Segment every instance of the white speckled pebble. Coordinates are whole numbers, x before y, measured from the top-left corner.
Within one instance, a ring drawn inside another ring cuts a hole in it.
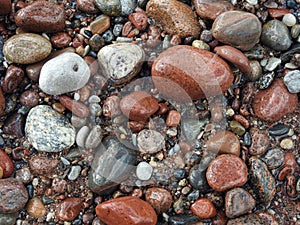
[[[295,25],[297,21],[295,16],[293,14],[289,13],[287,14],[285,14],[282,20],[282,22],[288,26],[289,27],[291,27]]]

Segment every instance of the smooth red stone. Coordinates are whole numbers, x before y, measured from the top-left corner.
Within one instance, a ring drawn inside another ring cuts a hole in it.
[[[235,8],[234,7],[229,1],[223,0],[193,0],[193,4],[195,7],[197,14],[202,18],[204,18],[214,20],[217,16],[226,11],[232,10]]]
[[[148,188],[145,194],[145,198],[148,203],[154,208],[158,215],[164,212],[167,212],[171,206],[172,202],[172,196],[168,190],[161,188]]]
[[[198,216],[199,218],[206,219],[211,218],[215,216],[216,216],[217,212],[215,207],[211,201],[205,198],[200,198],[192,204],[190,208],[194,215]]]
[[[63,48],[69,46],[69,45],[72,40],[72,38],[66,33],[60,32],[62,33],[58,33],[52,36],[50,40],[53,46],[53,47],[58,48]]]
[[[235,65],[238,69],[244,73],[248,74],[251,73],[251,69],[249,61],[245,54],[239,50],[233,47],[226,45],[228,46],[219,46],[214,48],[214,52],[221,57],[226,60],[230,62]]]
[[[20,97],[20,101],[21,105],[30,107],[34,107],[34,106],[38,105],[40,96],[39,96],[38,92],[37,92],[33,90],[26,90],[26,91],[22,93]]]
[[[298,103],[298,99],[297,94],[293,94],[288,91],[284,83],[281,79],[275,79],[271,85],[271,86],[264,90],[260,90],[255,96],[252,105],[254,112],[256,116],[263,120],[270,121],[277,121],[285,115],[294,111]]]
[[[131,23],[139,30],[144,30],[146,28],[147,24],[148,18],[146,14],[142,12],[136,12],[138,13],[134,13],[130,14],[128,18]]]
[[[11,0],[0,0],[0,7],[1,5],[0,10],[0,15],[2,15],[9,14],[11,10],[12,6]]]
[[[171,110],[168,114],[166,120],[166,125],[169,126],[175,126],[179,125],[181,120],[181,116],[179,112],[175,110]]]
[[[210,187],[216,191],[221,192],[235,187],[242,186],[247,182],[248,178],[248,170],[246,164],[238,157],[234,155],[228,154],[223,154],[214,159],[210,164],[206,172],[207,181]]]
[[[6,178],[11,176],[14,170],[14,165],[12,161],[8,155],[2,150],[0,150],[0,167],[2,168],[3,172],[3,178]]]
[[[60,96],[59,99],[60,103],[69,110],[77,116],[83,118],[84,118],[88,117],[89,113],[89,111],[88,107],[83,104],[84,103],[78,102],[76,101],[67,96]]]
[[[5,93],[11,93],[16,92],[18,88],[22,83],[25,77],[24,71],[22,68],[12,65],[10,66],[9,66],[7,70],[3,81],[2,82],[2,88]]]
[[[275,18],[280,18],[284,16],[286,14],[290,13],[290,9],[283,8],[279,8],[275,9],[269,8],[268,10],[267,8],[268,14],[269,12],[270,17]]]
[[[128,225],[156,225],[157,220],[157,216],[154,210],[150,205],[150,204],[136,197],[131,196],[127,196],[109,200],[100,204],[96,208],[96,213],[99,218],[105,223],[111,225],[121,225],[119,224]]]
[[[228,64],[222,59],[216,55],[208,51],[185,45],[178,45],[180,46],[175,46],[168,49],[159,55],[155,60],[152,66],[152,79],[159,92],[168,98],[179,101],[198,100],[210,96],[221,94],[227,90],[231,86],[233,79],[233,74]]]
[[[71,221],[75,219],[79,214],[81,210],[83,207],[82,199],[80,198],[67,198],[62,202],[60,203],[56,212],[56,215],[60,220],[65,221]]]
[[[58,166],[60,162],[59,160],[55,159],[53,159],[41,156],[34,156],[29,159],[28,162],[31,172],[36,175],[48,175],[52,173]]]

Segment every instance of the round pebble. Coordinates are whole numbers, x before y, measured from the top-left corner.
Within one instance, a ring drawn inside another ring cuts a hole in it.
[[[171,206],[172,202],[172,196],[170,192],[165,189],[161,188],[154,188],[156,187],[147,189],[146,193],[145,194],[145,199],[155,210],[157,214],[161,214],[168,211]]]
[[[215,20],[217,16],[224,12],[229,11],[234,9],[234,7],[229,1],[223,0],[217,0],[213,1],[207,0],[192,0],[193,4],[195,7],[197,13],[201,18],[212,19],[210,20]]]
[[[72,181],[76,180],[79,176],[81,171],[81,167],[79,166],[72,166],[70,171],[68,175],[68,179]]]
[[[165,142],[164,137],[158,132],[154,130],[151,130],[145,129],[140,132],[139,133],[137,139],[138,147],[140,152],[145,153],[152,154],[157,152],[164,148]]]
[[[137,178],[144,181],[145,180],[149,180],[151,178],[153,170],[152,166],[150,165],[146,162],[141,162],[137,165],[136,172]]]
[[[293,70],[295,71],[290,71],[285,75],[283,79],[284,83],[285,84],[287,88],[290,93],[299,93],[300,91],[300,71],[298,70]]]
[[[65,221],[73,221],[79,214],[82,208],[82,199],[80,198],[67,198],[61,202],[58,206],[56,210],[56,215],[60,220]]]
[[[39,218],[43,217],[46,213],[46,211],[45,207],[43,203],[39,198],[36,197],[29,200],[27,206],[27,211],[29,215],[35,218]]]
[[[286,150],[289,150],[294,148],[294,144],[292,139],[288,138],[283,139],[280,143],[280,147]]]
[[[297,20],[295,16],[293,14],[289,13],[287,14],[285,14],[282,19],[282,22],[289,27],[290,27],[294,26],[297,22]]]
[[[206,219],[214,217],[217,213],[216,209],[212,202],[205,198],[200,198],[192,204],[190,208],[194,215],[198,216],[199,218]]]

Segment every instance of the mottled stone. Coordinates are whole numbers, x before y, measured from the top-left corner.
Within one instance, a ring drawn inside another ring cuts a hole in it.
[[[2,15],[9,14],[11,10],[12,6],[11,0],[0,0],[0,4],[1,6],[0,11],[0,15]]]
[[[266,130],[262,130],[253,127],[253,128],[250,129],[250,133],[252,142],[251,146],[249,148],[249,153],[252,155],[258,155],[262,154],[266,151],[270,144],[270,140],[268,134]]]
[[[136,8],[137,4],[136,0],[96,0],[94,1],[97,7],[105,14],[111,16],[121,16],[119,15],[127,16],[131,13],[132,13],[135,8]]]
[[[3,92],[8,93],[12,93],[18,91],[19,87],[22,86],[22,82],[23,82],[25,78],[25,74],[23,69],[17,66],[13,65],[10,65],[6,71],[5,76],[2,82],[2,88]]]
[[[109,30],[110,24],[110,17],[105,15],[100,15],[100,16],[95,19],[95,20],[91,22],[90,27],[90,31],[94,34],[100,34],[104,33],[108,28]]]
[[[68,47],[70,43],[72,40],[71,36],[68,34],[63,32],[59,32],[61,33],[58,33],[52,36],[50,40],[53,46],[53,47],[57,48],[61,48]]]
[[[157,152],[164,148],[165,144],[164,137],[158,132],[154,130],[151,130],[145,129],[141,131],[140,131],[137,138],[138,147],[140,152],[145,153],[152,154]]]
[[[298,70],[293,70],[295,71],[291,71],[286,74],[283,79],[284,83],[285,84],[287,88],[290,93],[299,93],[300,91],[300,71]]]
[[[24,136],[24,130],[25,118],[22,114],[16,113],[14,113],[8,117],[5,121],[3,127],[3,133],[14,137],[20,138]]]
[[[45,205],[44,204],[39,198],[36,197],[29,200],[26,208],[28,213],[31,217],[38,218],[39,218],[43,217],[46,213]]]
[[[6,178],[11,176],[14,170],[14,165],[12,161],[8,155],[2,150],[0,150],[0,166],[2,169],[2,178]]]
[[[172,196],[170,193],[170,192],[165,189],[161,188],[148,188],[145,194],[145,198],[148,203],[154,208],[157,214],[160,214],[164,212],[167,212],[171,206],[172,202]]]
[[[121,114],[120,103],[120,98],[117,96],[110,96],[106,98],[103,104],[102,111],[103,111],[103,115],[109,117],[109,118],[113,118]]]
[[[37,106],[39,102],[40,97],[38,93],[38,92],[31,90],[27,90],[23,92],[20,97],[20,104],[24,106],[31,107]]]
[[[199,218],[206,219],[214,217],[217,213],[216,209],[212,202],[209,200],[205,198],[200,198],[192,204],[190,208],[194,215],[198,216]]]
[[[31,109],[27,117],[26,122],[25,130],[26,136],[30,144],[39,151],[54,152],[59,152],[66,149],[70,147],[74,144],[76,134],[75,129],[69,122],[67,118],[62,115],[58,113],[49,106],[44,105],[40,105]]]
[[[56,214],[59,219],[63,221],[72,221],[78,216],[80,212],[83,207],[83,203],[81,198],[67,198],[58,205],[58,209],[56,210]]]
[[[145,12],[138,12],[130,14],[128,18],[131,23],[139,30],[145,30],[146,26],[147,26],[148,18]]]
[[[31,172],[36,175],[48,175],[54,172],[55,168],[56,170],[59,164],[59,160],[41,156],[33,156],[35,157],[31,157],[28,162]]]
[[[18,213],[0,213],[0,225],[14,225],[16,224],[16,220],[18,217]]]
[[[227,225],[267,225],[258,215],[254,214],[250,214],[234,219],[230,219],[227,223]]]
[[[84,12],[91,13],[98,13],[99,11],[99,10],[96,6],[94,0],[76,0],[76,4],[79,9]]]
[[[223,0],[194,0],[192,1],[195,7],[197,14],[202,18],[210,19],[212,20],[216,19],[217,16],[224,12],[229,11],[234,9],[234,6],[229,2],[231,1]]]
[[[284,158],[284,152],[279,148],[275,148],[267,151],[267,153],[260,159],[265,162],[269,169],[275,169],[279,167],[283,164]]]

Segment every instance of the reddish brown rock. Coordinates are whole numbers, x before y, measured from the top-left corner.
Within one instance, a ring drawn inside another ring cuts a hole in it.
[[[83,207],[82,199],[80,198],[68,198],[66,199],[58,205],[58,208],[56,212],[56,215],[60,220],[65,221],[71,221],[75,219],[79,214],[81,210]]]
[[[60,96],[59,99],[60,103],[69,110],[77,116],[83,118],[84,118],[88,117],[89,113],[89,110],[87,106],[86,106],[82,103],[72,99],[70,97],[66,96]]]
[[[2,83],[2,87],[3,91],[7,93],[11,93],[16,92],[18,88],[22,82],[24,80],[25,76],[23,69],[19,67],[12,65],[10,66],[9,66],[6,72],[4,79]]]
[[[205,198],[200,198],[192,204],[190,208],[194,215],[198,216],[199,218],[206,219],[214,217],[217,213],[216,209],[212,202],[209,200]]]
[[[11,176],[14,170],[14,165],[12,161],[8,155],[2,150],[0,150],[0,167],[2,168],[3,172],[3,178],[6,178]]]
[[[231,70],[227,63],[216,55],[208,51],[199,49],[192,46],[180,45],[169,48],[157,57],[152,66],[152,79],[156,87],[160,92],[162,94],[169,98],[180,101],[188,101],[189,99],[196,100],[210,96],[216,95],[226,91],[231,86],[233,79],[233,75]]]
[[[271,85],[271,86],[264,90],[260,90],[255,96],[252,105],[254,112],[256,116],[263,120],[270,121],[276,121],[285,115],[294,111],[298,103],[298,99],[297,94],[293,94],[288,91],[284,83],[281,79],[275,79]]]
[[[121,111],[130,119],[136,121],[142,121],[146,120],[152,115],[159,109],[158,101],[153,97],[146,92],[142,91],[135,91],[126,96],[121,99],[120,104]]]
[[[1,86],[0,88],[0,115],[2,115],[5,111],[6,103],[5,96],[3,94]]]
[[[216,19],[217,16],[224,12],[229,11],[234,9],[234,7],[229,1],[223,0],[193,0],[193,3],[195,7],[197,14],[202,18],[210,19],[212,20]]]
[[[24,132],[25,118],[22,114],[16,113],[14,113],[8,117],[5,121],[2,130],[3,128],[3,133],[10,135],[14,137],[20,138],[24,136]]]
[[[59,164],[60,161],[56,159],[53,159],[41,156],[34,156],[29,159],[28,163],[32,173],[38,175],[47,175],[51,173],[56,169]]]
[[[290,13],[290,9],[282,8],[269,8],[268,10],[267,8],[268,14],[269,12],[270,17],[275,18],[280,18],[284,16],[286,14]]]
[[[79,9],[84,12],[91,13],[98,13],[99,11],[99,10],[96,6],[93,0],[76,0],[76,4]]]
[[[169,126],[175,126],[179,125],[181,120],[181,116],[179,112],[175,110],[173,110],[169,111],[169,112],[166,119],[166,125]]]
[[[27,205],[27,210],[28,214],[32,217],[37,218],[43,217],[46,213],[45,205],[43,203],[40,199],[35,197],[35,198],[30,199]]]
[[[167,212],[170,207],[171,207],[172,201],[172,196],[168,190],[161,188],[150,188],[148,189],[147,190],[145,196],[146,201],[154,208],[157,214],[160,214],[164,212]]]
[[[122,197],[114,199],[104,202],[100,204],[96,207],[96,213],[99,218],[105,223],[111,225],[129,224],[132,225],[156,225],[157,220],[157,216],[154,210],[150,205],[150,204],[136,197],[129,196],[127,197]]]
[[[63,48],[69,46],[69,45],[72,40],[72,38],[66,33],[60,32],[62,33],[58,33],[52,36],[50,40],[53,46],[53,47],[58,48]]]
[[[121,114],[120,105],[120,98],[117,96],[109,96],[104,102],[102,107],[103,115],[108,117],[113,118]]]
[[[238,138],[233,132],[229,131],[225,131],[223,132],[221,131],[210,137],[206,143],[207,149],[211,151],[219,152],[220,153],[233,154],[237,156],[241,155],[240,154],[240,143]]]
[[[44,32],[51,33],[61,31],[65,28],[65,13],[64,9],[57,4],[52,2],[46,1],[36,1],[31,4],[21,9],[16,13],[15,17],[15,21],[18,27],[22,28],[24,30],[31,32]]]
[[[39,95],[36,91],[30,90],[26,90],[26,91],[22,93],[20,97],[20,101],[21,105],[31,107],[37,106],[38,105],[40,96]]]
[[[146,14],[142,12],[138,12],[130,14],[128,18],[131,23],[139,30],[144,30],[146,28],[147,24],[148,18]]]
[[[86,63],[87,63],[89,67],[91,72],[91,76],[95,76],[93,75],[97,74],[99,67],[99,65],[97,59],[93,58],[95,57],[89,56],[85,56],[84,59]]]
[[[210,164],[206,172],[207,181],[211,188],[215,190],[220,192],[236,187],[244,185],[247,181],[248,171],[246,164],[238,157],[234,155],[228,154],[223,154],[214,159]]]
[[[253,128],[250,129],[251,141],[252,139],[251,145],[249,149],[249,153],[252,155],[259,155],[264,153],[267,149],[269,147],[270,141],[268,134],[266,130],[262,130],[253,127]]]
[[[165,1],[157,0],[150,0],[147,4],[146,9],[147,15],[155,20],[157,25],[159,25],[168,33],[173,35],[176,34],[182,37],[187,37],[189,36],[198,37],[201,29],[200,25],[195,16],[193,11],[192,11],[191,7],[179,1],[175,0],[163,0]]]
[[[90,31],[94,34],[100,34],[104,33],[108,28],[109,30],[110,24],[110,17],[106,15],[102,15],[98,17],[90,24]]]
[[[0,6],[1,4],[0,11],[0,15],[4,15],[10,13],[12,7],[11,0],[0,0]]]

